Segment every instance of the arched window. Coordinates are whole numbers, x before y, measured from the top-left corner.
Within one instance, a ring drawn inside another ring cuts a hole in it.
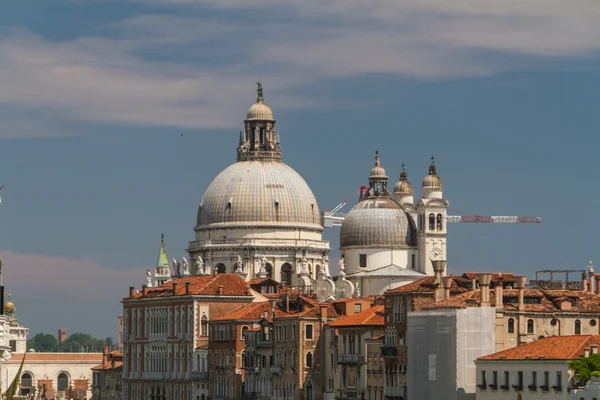
[[[218,274],[225,274],[226,272],[226,266],[224,264],[220,263],[219,265],[218,263],[217,270]]]
[[[293,285],[292,284],[292,268],[290,264],[286,263],[282,265],[281,270],[281,283],[283,283],[289,286]]]
[[[574,327],[574,334],[579,335],[581,334],[581,321],[579,320],[575,320]]]
[[[272,265],[267,263],[265,267],[267,274],[267,278],[272,278],[272,268],[273,270]]]
[[[241,339],[244,340],[245,340],[245,334],[248,330],[249,329],[248,326],[243,326],[241,330]]]
[[[514,333],[514,320],[513,318],[509,318],[508,321],[507,329],[507,333]]]
[[[309,381],[308,382],[306,385],[306,400],[314,400],[313,387],[312,383],[313,382]]]
[[[201,318],[201,336],[207,336],[208,334],[208,320],[206,315],[203,315]]]
[[[442,214],[437,214],[437,229],[438,231],[442,231],[443,229],[443,219]]]
[[[311,352],[308,352],[306,355],[306,366],[307,368],[311,368],[312,366],[313,357]]]
[[[63,372],[58,375],[57,384],[57,390],[60,391],[64,391],[68,389],[69,383],[69,379],[66,373]]]
[[[534,332],[534,321],[531,319],[530,318],[527,322],[527,333],[529,334],[533,334]]]
[[[431,213],[430,215],[429,213],[429,230],[432,231],[435,229],[435,214]]]
[[[23,373],[21,377],[21,386],[24,387],[31,387],[33,379],[31,374],[29,373]]]

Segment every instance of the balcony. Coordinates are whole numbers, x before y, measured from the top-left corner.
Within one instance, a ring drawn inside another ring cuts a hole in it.
[[[273,347],[273,341],[271,340],[257,340],[255,346],[258,347]]]
[[[385,387],[384,390],[384,396],[387,397],[398,398],[407,396],[406,395],[406,387]]]
[[[281,375],[283,372],[283,368],[280,366],[278,365],[274,365],[270,367],[270,369],[271,373]]]
[[[195,372],[191,372],[191,379],[196,380],[208,380],[209,378],[209,372],[205,371],[203,372],[193,371]]]
[[[398,355],[398,351],[397,347],[387,347],[387,346],[381,348],[381,355],[384,357],[397,357]]]
[[[364,355],[352,354],[346,354],[342,355],[338,355],[338,364],[364,364],[365,362],[365,357]]]

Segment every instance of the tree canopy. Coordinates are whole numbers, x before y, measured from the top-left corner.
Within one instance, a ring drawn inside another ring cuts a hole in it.
[[[585,357],[578,360],[574,360],[569,362],[569,366],[574,372],[575,380],[579,382],[586,382],[590,380],[592,376],[598,376],[594,373],[600,374],[600,354],[593,354],[588,357]]]
[[[82,333],[75,333],[71,335],[62,343],[58,343],[57,337],[51,334],[38,333],[31,339],[27,343],[27,349],[33,349],[39,352],[101,352],[103,346],[107,345],[112,348],[113,344],[113,338],[99,339],[95,338],[88,334]]]

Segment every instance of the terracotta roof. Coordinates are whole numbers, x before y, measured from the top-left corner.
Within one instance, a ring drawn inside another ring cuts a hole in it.
[[[266,284],[270,284],[272,286],[279,286],[279,282],[276,281],[270,278],[255,278],[245,283],[249,286]]]
[[[361,298],[352,297],[333,301],[334,304],[343,303],[347,303],[361,301],[370,301],[371,303],[375,301],[376,297],[377,296],[370,296],[366,297],[359,297]]]
[[[361,312],[340,318],[337,320],[329,323],[329,326],[334,327],[363,326],[384,326],[385,322],[384,306],[382,304],[378,306],[371,307]]]
[[[465,308],[468,307],[475,307],[479,306],[480,302],[480,290],[474,290],[463,293],[457,295],[449,298],[449,299],[428,305],[422,307],[423,310],[432,309]]]
[[[116,361],[113,366],[110,362],[105,365],[101,364],[92,368],[91,369],[95,371],[106,370],[114,370],[114,371],[122,369],[123,363],[122,361]]]
[[[237,274],[221,274],[214,276],[191,276],[182,278],[178,278],[172,281],[167,282],[155,288],[147,288],[148,293],[147,297],[162,297],[173,296],[173,289],[174,283],[177,283],[177,296],[181,296],[186,294],[186,282],[190,282],[190,294],[195,295],[218,295],[219,286],[222,286],[222,295],[227,296],[249,296],[246,284],[242,278]],[[130,298],[132,299],[139,299],[143,297],[142,291]],[[130,299],[129,296],[124,299]]]
[[[416,281],[412,282],[406,285],[393,289],[387,291],[386,294],[407,293],[429,293],[433,294],[435,289],[435,277],[427,277]],[[450,289],[451,293],[462,293],[468,290],[460,286],[456,282],[456,277],[453,277],[452,284]]]
[[[585,348],[594,345],[600,345],[600,335],[576,335],[572,336],[556,336],[543,338],[533,342],[492,354],[477,359],[484,361],[496,360],[534,360],[538,359],[551,360],[571,360],[583,357]]]
[[[264,302],[248,303],[224,315],[212,319],[211,322],[233,321],[240,320],[260,320],[266,312],[269,317],[271,316],[271,306],[269,300]],[[276,305],[275,311],[275,315],[283,313]]]
[[[515,281],[516,283],[516,276],[512,273],[504,273],[501,272],[497,273],[492,273],[492,277],[491,281],[494,282],[498,282],[502,281],[507,282],[511,282]],[[479,274],[482,272],[465,272],[464,274],[463,272],[463,277],[469,279],[477,279]]]
[[[26,355],[25,362],[30,361],[46,361],[50,362],[69,361],[92,362],[101,362],[103,358],[102,353],[76,353],[72,352],[66,353],[42,352],[28,352]],[[21,362],[24,355],[23,353],[15,353],[7,362]]]

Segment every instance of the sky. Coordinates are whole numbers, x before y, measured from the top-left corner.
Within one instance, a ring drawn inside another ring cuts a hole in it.
[[[15,302],[17,318],[35,334],[67,327],[70,333],[86,332],[98,337],[117,336],[116,319],[129,286],[142,286],[146,270],[155,265],[163,232],[169,258],[184,256],[187,242],[193,239],[197,207],[206,187],[221,170],[235,161],[238,134],[247,109],[255,100],[256,80],[263,82],[265,100],[274,110],[286,162],[306,178],[323,210],[330,210],[366,182],[377,149],[392,184],[398,179],[402,161],[417,192],[433,153],[452,213],[542,216],[543,224],[454,224],[449,227],[448,260],[450,272],[505,271],[535,277],[535,270],[584,268],[590,258],[600,263],[597,240],[599,184],[597,163],[600,78],[600,11],[596,0],[409,1],[309,0],[24,0],[4,4],[0,19],[0,184],[4,185],[0,210],[0,256],[4,262],[4,284]],[[324,232],[332,247],[331,260],[338,258],[339,227]]]

